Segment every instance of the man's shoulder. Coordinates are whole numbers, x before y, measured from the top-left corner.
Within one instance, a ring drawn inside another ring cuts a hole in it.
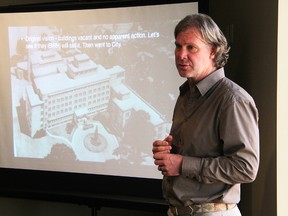
[[[253,98],[245,89],[235,82],[230,79],[226,77],[224,77],[221,81],[219,87],[223,92],[223,93],[225,96],[237,101],[248,101],[254,103],[254,99]]]

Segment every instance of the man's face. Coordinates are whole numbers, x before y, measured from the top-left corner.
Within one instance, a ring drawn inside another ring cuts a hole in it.
[[[190,28],[183,32],[180,32],[177,37],[175,43],[175,62],[180,76],[191,79],[195,82],[199,81],[208,75],[216,69],[213,60],[215,56],[213,51],[212,46],[208,45],[203,39],[199,30],[194,28]]]

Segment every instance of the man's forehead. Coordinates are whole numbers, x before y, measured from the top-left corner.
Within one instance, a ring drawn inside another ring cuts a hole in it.
[[[194,38],[199,40],[205,43],[206,43],[202,36],[202,35],[201,31],[197,28],[195,27],[191,27],[193,28],[187,28],[186,30],[182,31],[177,35],[176,40],[176,42],[178,38],[179,39],[183,37],[190,38]]]

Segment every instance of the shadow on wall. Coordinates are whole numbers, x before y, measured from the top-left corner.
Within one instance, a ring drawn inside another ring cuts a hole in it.
[[[92,211],[89,207],[85,205],[81,205],[66,203],[61,203],[44,201],[32,200],[20,199],[8,198],[0,197],[0,209],[1,215],[6,216],[20,216],[18,215],[25,216],[92,216]],[[142,211],[131,210],[115,208],[101,208],[97,213],[98,216],[109,216],[113,215],[122,216],[165,216],[166,214],[165,212],[161,213],[157,213]]]

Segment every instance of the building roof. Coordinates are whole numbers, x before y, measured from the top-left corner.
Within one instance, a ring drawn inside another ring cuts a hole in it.
[[[41,77],[34,79],[35,84],[36,88],[40,91],[42,95],[52,94],[55,93],[71,89],[73,89],[93,83],[109,81],[109,73],[107,73],[105,69],[102,67],[98,68],[97,72],[89,74],[90,75],[85,75],[76,79],[72,79],[67,76],[66,73],[62,73],[54,74],[49,76]]]
[[[158,112],[138,95],[137,95],[126,86],[121,84],[121,85],[112,86],[115,92],[119,94],[123,93],[127,94],[128,91],[129,93],[129,97],[125,97],[123,100],[116,98],[113,99],[114,103],[123,111],[127,111],[128,110],[133,109],[137,111],[142,110],[148,113],[150,117],[150,120],[153,125],[158,125],[164,123],[164,120]]]

